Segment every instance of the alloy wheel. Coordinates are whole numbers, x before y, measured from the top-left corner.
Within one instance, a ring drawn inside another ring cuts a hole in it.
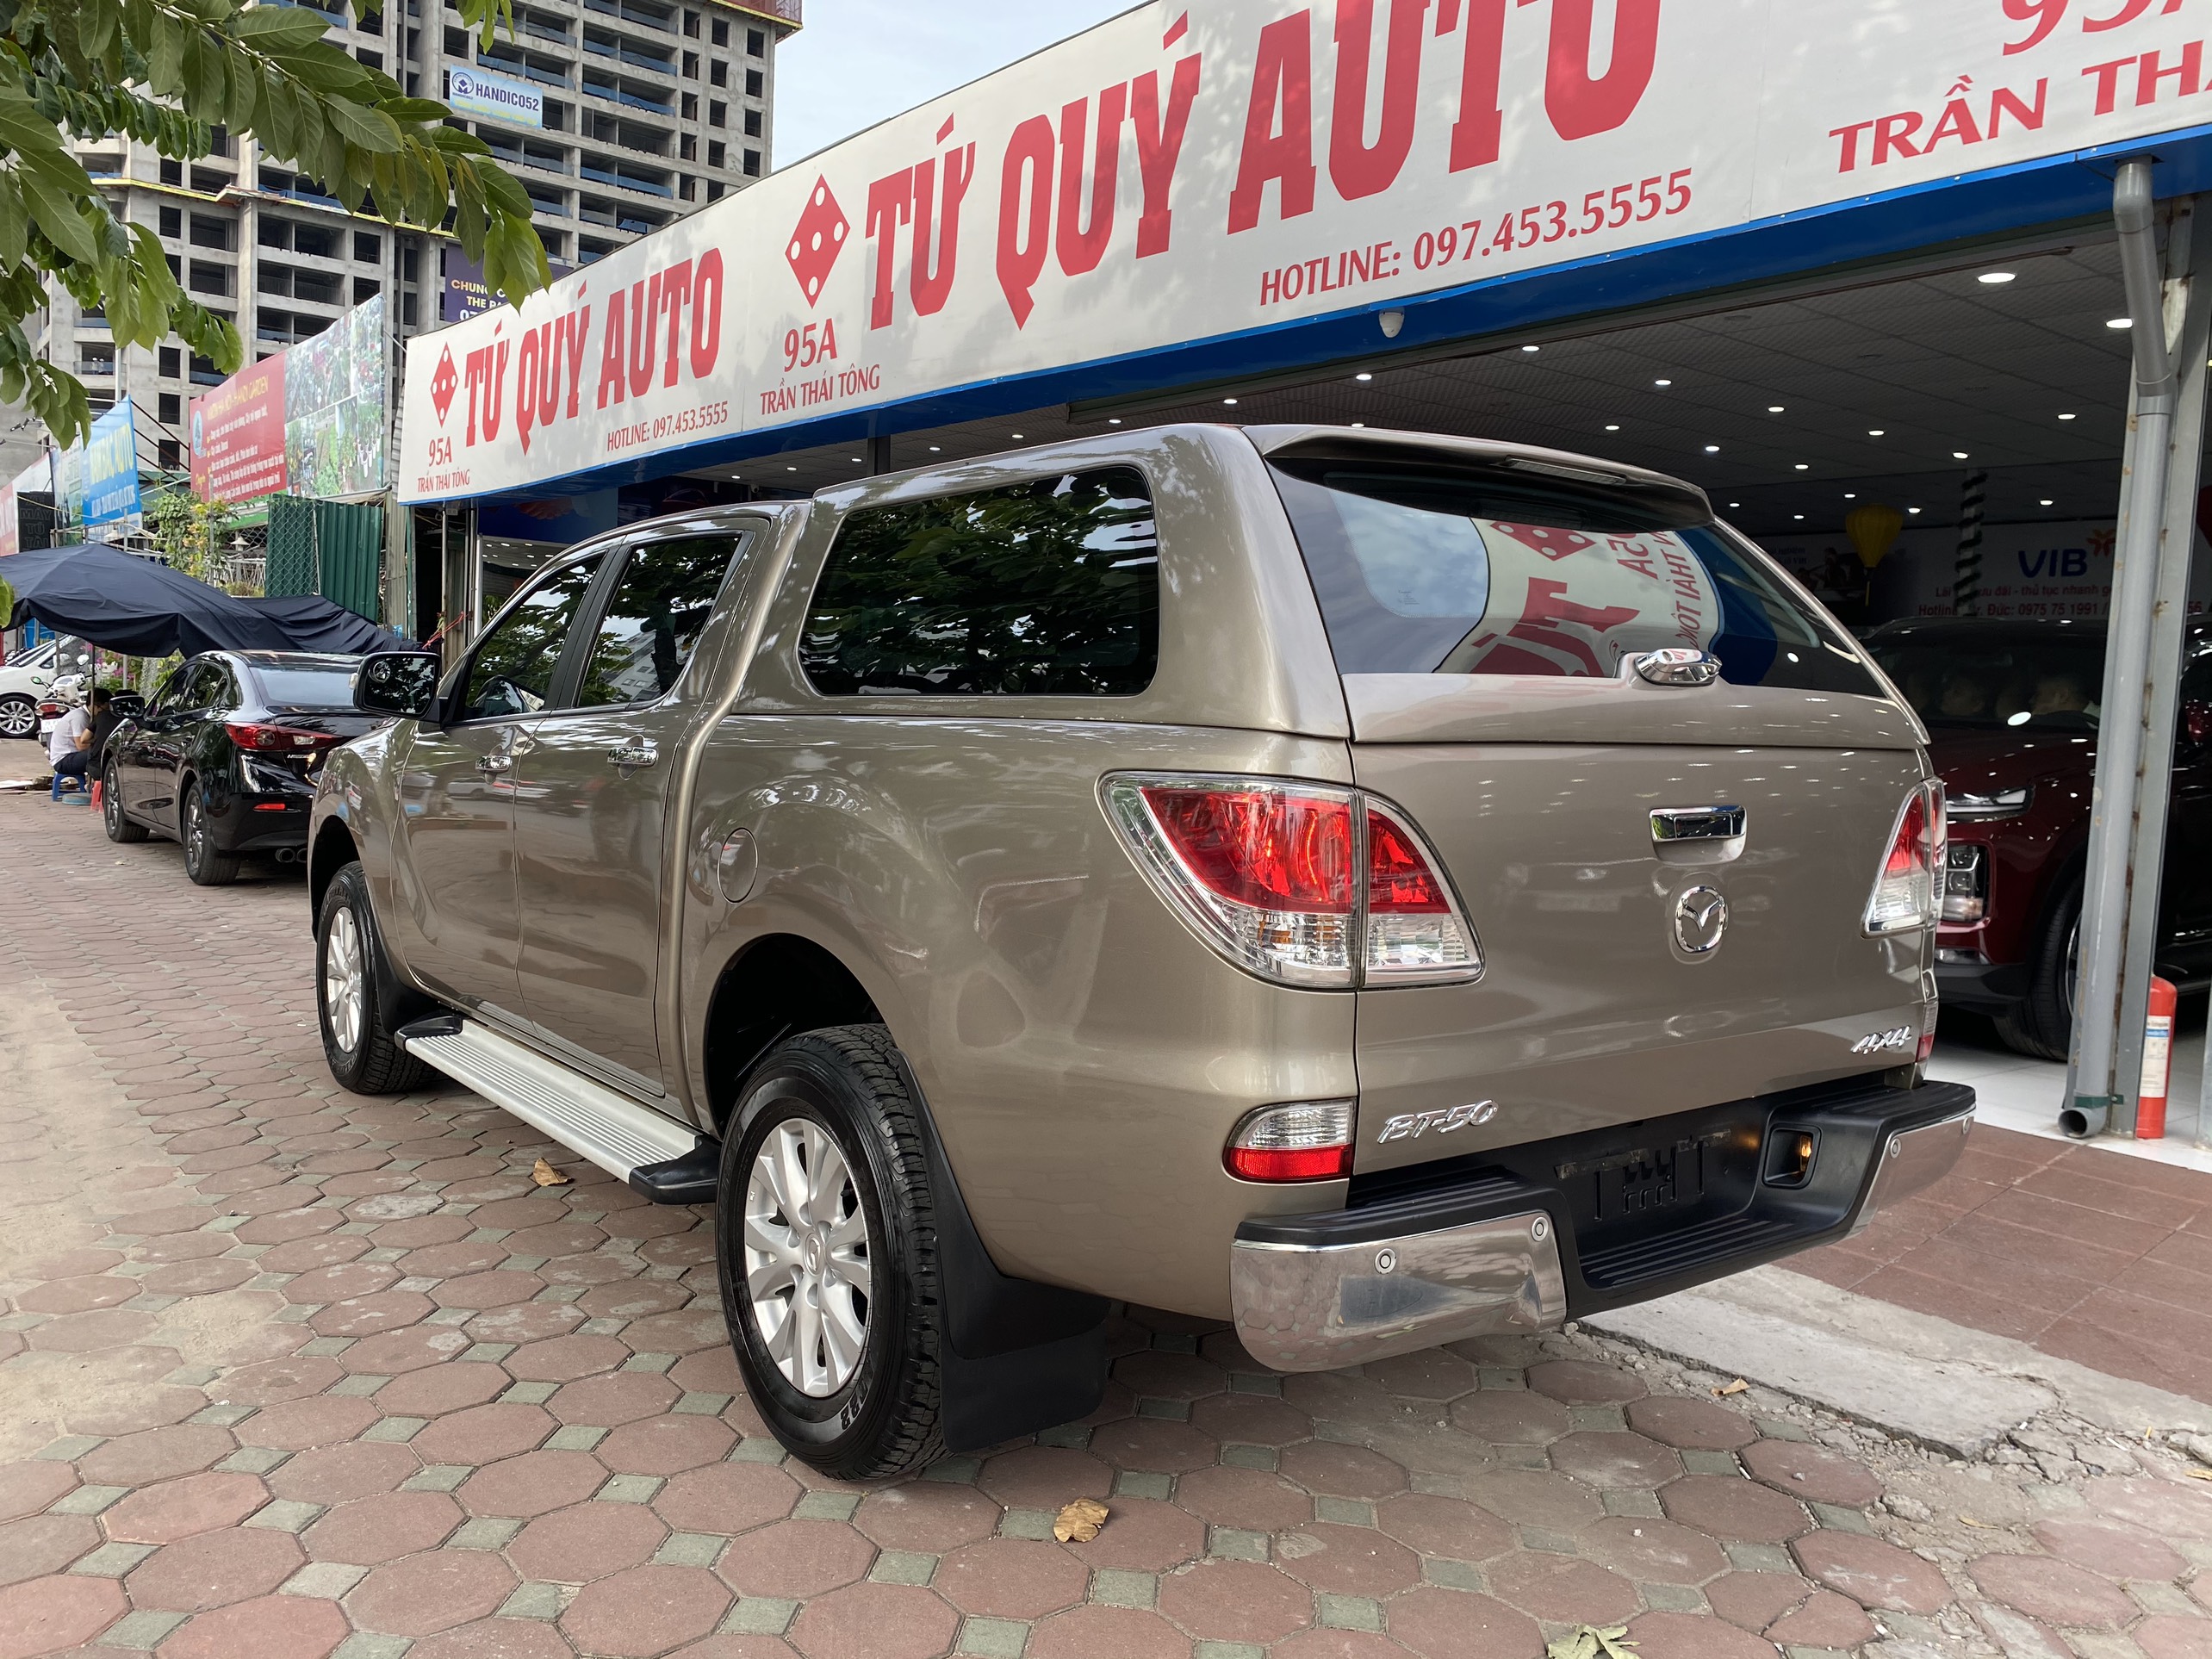
[[[104,778],[102,805],[107,830],[111,839],[119,839],[121,830],[126,823],[117,783],[118,780],[116,768],[112,765],[107,768]]]
[[[35,704],[24,699],[11,699],[0,702],[0,737],[19,739],[28,738],[37,728],[38,716]]]
[[[188,866],[195,871],[205,867],[208,851],[208,833],[203,812],[196,797],[188,796],[185,804],[185,845]]]
[[[340,1050],[351,1055],[358,1046],[365,1022],[366,977],[360,929],[351,908],[341,907],[333,910],[325,945],[322,984],[324,1006],[333,1041]]]
[[[859,1192],[841,1148],[823,1127],[810,1118],[794,1117],[774,1127],[761,1143],[749,1173],[743,1223],[743,1254],[750,1314],[764,1349],[792,1388],[812,1398],[828,1398],[850,1382],[865,1352],[873,1282],[868,1230]]]

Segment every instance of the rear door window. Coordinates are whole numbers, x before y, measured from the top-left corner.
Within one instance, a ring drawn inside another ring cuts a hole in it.
[[[1316,592],[1339,672],[1615,676],[1626,658],[1663,647],[1708,649],[1730,682],[1881,695],[1855,647],[1794,594],[1758,551],[1723,527],[1592,488],[1414,461],[1287,459],[1271,463]]]
[[[1107,467],[980,492],[854,510],[841,527],[813,598],[801,645],[801,662],[811,684],[826,695],[1133,695],[1149,686],[1158,665],[1158,547],[1152,500],[1143,475],[1132,467]]]
[[[630,553],[596,630],[575,702],[578,707],[601,707],[655,702],[674,688],[705,627],[736,548],[736,537],[724,534],[669,538],[641,544]]]

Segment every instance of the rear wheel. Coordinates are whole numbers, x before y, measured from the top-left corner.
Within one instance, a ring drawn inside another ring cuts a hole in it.
[[[121,843],[142,842],[149,837],[147,830],[129,818],[123,809],[118,764],[110,759],[104,768],[103,779],[103,814],[105,830],[111,842]]]
[[[35,735],[39,722],[36,705],[34,699],[17,694],[0,698],[0,737],[21,739],[30,738]]]
[[[388,979],[361,865],[356,861],[340,867],[324,893],[316,923],[316,980],[319,1022],[327,1064],[335,1080],[352,1092],[371,1095],[401,1092],[419,1085],[432,1075],[430,1068],[399,1046],[378,993],[379,982]]]
[[[888,1033],[879,1026],[846,1026],[808,1033],[785,1042],[761,1065],[732,1118],[724,1147],[718,1259],[725,1316],[749,1395],[780,1441],[801,1459],[841,1479],[877,1479],[912,1472],[941,1456],[940,1352],[941,1319],[935,1211],[916,1104],[907,1091]]]
[[[2083,889],[2078,879],[2058,898],[2036,939],[2029,961],[2030,984],[2029,997],[2012,1010],[1996,1016],[1995,1026],[2002,1040],[2016,1052],[2062,1063],[2069,1058],[2075,1002]]]
[[[229,885],[236,880],[243,863],[239,856],[221,852],[214,844],[213,830],[196,782],[183,788],[182,830],[187,875],[195,884],[204,885]]]

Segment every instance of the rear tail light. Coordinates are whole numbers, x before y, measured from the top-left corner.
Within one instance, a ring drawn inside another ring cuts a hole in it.
[[[1942,896],[1939,873],[1944,872],[1947,853],[1943,796],[1941,783],[1930,779],[1915,786],[1899,810],[1865,914],[1864,931],[1871,935],[1882,935],[1931,927],[1937,921]]]
[[[1480,975],[1478,941],[1426,843],[1401,812],[1359,791],[1258,779],[1122,775],[1104,780],[1107,811],[1141,873],[1200,938],[1237,966],[1277,983],[1320,988],[1469,980]]]
[[[338,735],[274,724],[239,723],[227,724],[225,729],[239,749],[258,753],[304,753],[342,741]]]
[[[1224,1151],[1224,1164],[1230,1173],[1242,1179],[1266,1182],[1310,1181],[1343,1177],[1351,1174],[1355,1102],[1344,1100],[1277,1105],[1262,1108],[1245,1116],[1229,1139]]]

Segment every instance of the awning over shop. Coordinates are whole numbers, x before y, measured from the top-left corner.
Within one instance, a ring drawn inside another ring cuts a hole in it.
[[[155,657],[215,649],[250,649],[354,654],[407,648],[404,641],[326,599],[312,596],[262,599],[236,597],[149,559],[101,544],[25,551],[8,557],[0,570],[16,598],[9,626],[34,618],[45,625],[116,653]]]

